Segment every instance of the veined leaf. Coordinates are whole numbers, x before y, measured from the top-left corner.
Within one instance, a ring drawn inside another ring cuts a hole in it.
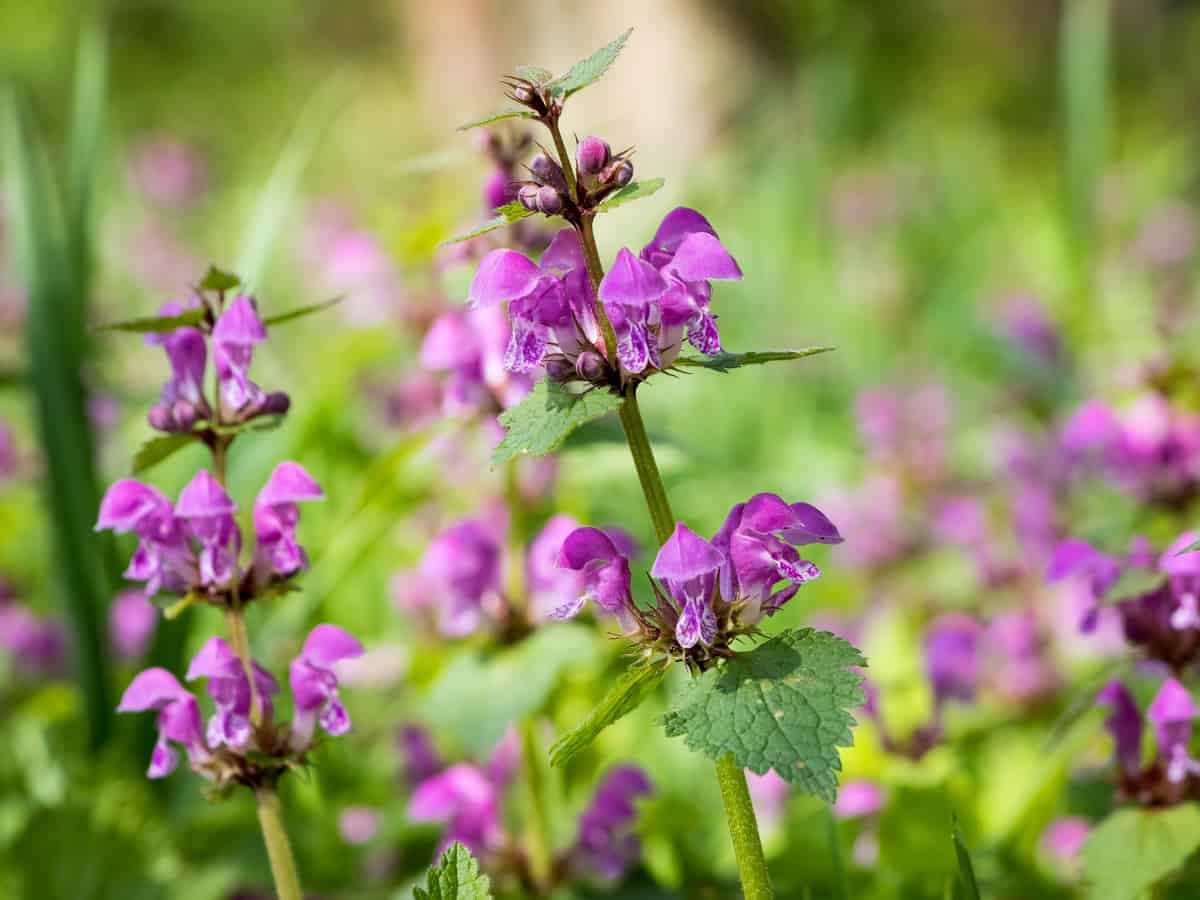
[[[199,325],[204,319],[204,309],[193,309],[175,316],[145,317],[105,324],[97,327],[97,331],[117,331],[139,333],[160,333],[169,332],[181,327],[193,327]]]
[[[620,53],[633,30],[631,27],[610,43],[596,51],[586,58],[574,64],[567,72],[547,83],[546,87],[552,95],[564,99],[594,82],[604,75]]]
[[[1083,880],[1088,889],[1088,900],[1139,900],[1153,887],[1183,865],[1200,846],[1200,807],[1193,803],[1186,803],[1164,810],[1125,808],[1114,812],[1091,832],[1082,851],[1084,862]]]
[[[492,465],[499,465],[521,455],[543,455],[558,448],[568,435],[581,425],[618,409],[624,399],[606,390],[593,389],[577,394],[567,392],[561,385],[548,379],[543,379],[518,405],[499,415],[499,423],[506,428],[506,434],[492,454]]]
[[[633,181],[616,191],[602,202],[597,208],[597,212],[607,212],[629,202],[650,196],[658,191],[665,183],[665,178],[660,177],[642,181]]]
[[[724,373],[736,368],[754,365],[760,365],[772,362],[793,360],[832,351],[835,347],[827,346],[816,346],[797,350],[771,351],[754,351],[743,353],[723,352],[714,356],[681,356],[674,362],[674,367],[698,367]]]
[[[841,766],[838,747],[852,745],[851,726],[856,722],[848,710],[865,702],[860,675],[850,667],[866,665],[862,655],[850,643],[832,634],[807,628],[786,631],[753,649],[718,664],[687,685],[662,720],[668,737],[684,735],[687,746],[716,760],[731,752],[738,766],[762,774],[773,768],[780,777],[832,803],[836,799],[837,773]]]
[[[533,215],[533,211],[525,208],[518,202],[512,202],[496,209],[496,215],[472,231],[458,235],[444,242],[446,244],[460,243]]]
[[[563,766],[573,757],[588,747],[603,730],[636,709],[659,685],[666,673],[666,667],[651,664],[630,667],[614,682],[600,704],[578,725],[559,739],[550,749],[551,766]]]
[[[459,126],[457,131],[466,131],[485,126],[501,121],[518,118],[523,119],[532,119],[536,117],[532,111],[527,109],[512,108],[498,111]]]
[[[197,436],[193,433],[186,432],[182,433],[164,435],[152,438],[143,443],[135,455],[132,466],[132,474],[139,474],[156,465],[197,440]]]
[[[443,853],[438,863],[428,870],[426,886],[413,888],[414,900],[492,900],[489,877],[480,872],[478,865],[468,849],[456,841]]]

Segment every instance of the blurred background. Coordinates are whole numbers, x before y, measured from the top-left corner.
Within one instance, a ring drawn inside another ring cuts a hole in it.
[[[315,768],[285,786],[290,830],[313,897],[401,897],[432,855],[440,830],[405,816],[413,781],[401,736],[423,727],[445,761],[484,760],[512,719],[535,715],[547,740],[582,718],[621,664],[620,648],[593,622],[554,626],[514,644],[486,633],[455,641],[429,633],[402,588],[434,534],[504,498],[504,475],[487,467],[487,435],[441,416],[417,352],[432,316],[464,299],[474,265],[440,243],[482,218],[489,160],[478,135],[454,127],[504,104],[499,77],[525,62],[560,71],[632,25],[634,34],[611,73],[569,103],[564,131],[634,148],[638,177],[666,177],[661,193],[604,217],[596,229],[603,256],[644,244],[672,206],[702,209],[747,276],[715,291],[724,344],[733,351],[832,344],[837,351],[790,364],[657,380],[642,402],[677,515],[710,535],[733,504],[760,490],[819,504],[840,527],[847,544],[816,559],[825,571],[770,627],[810,623],[852,635],[867,654],[879,712],[864,714],[844,775],[867,801],[837,810],[769,784],[755,789],[782,897],[941,897],[955,864],[946,823],[957,813],[987,897],[1080,897],[1078,843],[1114,803],[1100,720],[1066,717],[1120,651],[1119,633],[1079,635],[1077,586],[1044,583],[1053,543],[1072,534],[1121,545],[1140,532],[1162,547],[1191,523],[1199,466],[1158,457],[1150,474],[1065,470],[1063,432],[1088,400],[1110,406],[1135,438],[1196,428],[1196,226],[1200,5],[1186,0],[981,0],[530,3],[115,1],[104,11],[64,0],[0,0],[0,77],[19,113],[7,119],[5,198],[16,197],[13,122],[44,139],[46,219],[68,236],[31,279],[19,272],[17,227],[0,226],[0,536],[0,897],[220,898],[257,896],[269,882],[249,797],[209,803],[186,772],[152,784],[142,776],[152,725],[109,713],[132,673],[150,660],[177,668],[221,622],[214,610],[194,609],[172,622],[120,590],[127,547],[90,538],[96,499],[150,435],[145,416],[168,372],[157,347],[89,326],[149,314],[188,291],[210,262],[243,276],[268,311],[346,296],[336,309],[276,329],[254,360],[257,379],[292,394],[285,426],[240,442],[231,462],[231,493],[248,501],[278,459],[301,460],[329,497],[306,511],[301,533],[313,563],[300,592],[250,610],[256,656],[280,673],[311,624],[336,621],[362,638],[370,657],[343,689],[356,729],[317,751]],[[567,843],[598,775],[616,760],[641,764],[655,787],[637,821],[642,850],[621,880],[563,887],[561,896],[736,897],[735,874],[710,768],[654,725],[666,699],[657,699],[609,731],[564,772],[522,774],[552,781],[552,836]],[[602,422],[574,436],[552,464],[522,469],[520,491],[534,524],[561,510],[587,523],[617,523],[650,547],[652,534],[617,424]],[[946,691],[929,664],[930,635],[964,619],[973,658],[968,687]],[[80,334],[61,347],[35,325],[37,296],[87,296],[58,322]],[[173,497],[205,458],[189,448],[144,476]],[[85,394],[53,394],[57,368],[81,371]],[[518,834],[529,819],[518,797],[507,827]],[[79,237],[72,230],[84,192],[89,212]],[[90,115],[100,142],[79,151]],[[1186,872],[1169,896],[1192,896]]]

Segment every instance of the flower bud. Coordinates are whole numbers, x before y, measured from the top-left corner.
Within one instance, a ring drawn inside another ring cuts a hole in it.
[[[524,105],[532,105],[536,98],[536,93],[531,87],[524,85],[517,85],[512,90],[512,96],[515,101]]]
[[[599,179],[602,184],[620,188],[626,186],[633,178],[633,164],[627,159],[616,159],[601,172]]]
[[[609,164],[611,157],[611,149],[608,143],[601,139],[593,136],[588,136],[581,141],[577,149],[577,164],[579,172],[584,175],[598,175]]]
[[[532,211],[538,211],[538,199],[541,187],[535,184],[524,184],[518,191],[517,199],[523,207]]]
[[[554,188],[550,186],[543,186],[538,190],[537,199],[537,209],[545,215],[555,215],[561,212],[563,207],[562,195]]]
[[[171,412],[174,423],[174,430],[181,432],[191,431],[199,417],[196,408],[190,403],[180,399],[171,407]]]
[[[575,370],[579,377],[590,383],[597,383],[604,379],[606,366],[602,357],[597,353],[589,351],[583,351],[576,359]]]
[[[149,410],[147,415],[147,419],[150,426],[156,430],[171,433],[175,430],[172,412],[170,406],[164,403],[158,403]]]
[[[573,379],[575,375],[575,368],[571,365],[569,361],[562,357],[556,357],[545,360],[545,367],[548,377],[552,380],[560,383],[569,381]]]
[[[290,408],[290,397],[286,392],[280,391],[276,391],[267,394],[260,405],[258,413],[264,415],[282,415],[288,412]]]
[[[567,192],[567,185],[565,176],[560,165],[545,154],[539,154],[531,161],[529,168],[534,180],[540,184],[550,186],[563,193]]]

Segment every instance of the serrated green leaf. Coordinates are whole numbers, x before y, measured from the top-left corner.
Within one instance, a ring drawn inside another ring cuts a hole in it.
[[[560,384],[544,378],[518,405],[499,415],[499,423],[507,429],[504,437],[492,454],[492,465],[499,465],[521,455],[543,455],[557,449],[570,433],[581,425],[618,409],[623,401],[622,397],[603,390],[594,389],[578,394],[566,392]]]
[[[96,331],[117,331],[139,333],[162,333],[172,331],[181,327],[194,327],[202,322],[205,314],[203,309],[193,309],[175,316],[145,317],[105,324],[97,327]]]
[[[828,352],[836,348],[829,346],[817,346],[796,350],[774,351],[754,351],[743,353],[723,352],[714,356],[702,356],[682,355],[674,362],[674,367],[698,367],[724,373],[736,368],[754,365],[760,365],[772,362],[793,360]]]
[[[954,900],[982,900],[969,852],[963,842],[957,820],[955,817],[952,836],[957,862],[957,868],[954,886]]]
[[[616,191],[602,202],[597,208],[597,212],[608,212],[628,202],[650,196],[658,191],[665,183],[665,178],[659,177],[643,181],[633,181]]]
[[[198,439],[193,433],[179,433],[155,437],[143,443],[135,455],[132,466],[132,474],[139,474],[159,463]]]
[[[666,668],[660,665],[641,665],[629,668],[614,682],[603,699],[580,724],[564,735],[550,748],[551,765],[556,767],[564,765],[577,754],[588,747],[603,730],[634,710],[655,690],[666,674]]]
[[[1162,586],[1166,580],[1166,575],[1160,572],[1138,568],[1126,568],[1117,580],[1102,596],[1099,600],[1100,605],[1111,605],[1134,599],[1153,592]]]
[[[512,108],[501,110],[457,127],[457,131],[466,131],[485,126],[501,121],[518,118],[525,119],[532,119],[536,116],[531,110],[525,109]]]
[[[443,854],[437,864],[428,870],[426,888],[414,887],[414,897],[418,900],[491,900],[490,879],[480,872],[478,865],[468,849],[455,841]]]
[[[585,87],[602,77],[618,56],[633,30],[631,27],[613,41],[572,66],[567,72],[545,84],[551,95],[565,99]]]
[[[478,236],[533,215],[533,211],[527,209],[518,202],[512,202],[496,209],[496,215],[472,231],[458,235],[444,242],[446,244],[458,243]]]
[[[534,66],[527,66],[523,65],[517,67],[515,73],[518,77],[539,85],[543,84],[553,79],[553,73],[545,68]]]
[[[832,803],[836,799],[837,771],[841,768],[838,747],[852,745],[855,720],[847,710],[865,702],[860,675],[849,667],[866,665],[861,653],[849,643],[833,634],[807,629],[785,631],[748,652],[737,654],[688,683],[662,720],[668,737],[684,735],[688,747],[716,759],[730,752],[739,766],[763,775],[772,768],[780,777]]]
[[[234,289],[242,283],[237,275],[224,271],[211,264],[198,286],[201,290],[222,292]]]
[[[1192,802],[1164,810],[1122,809],[1109,816],[1091,832],[1082,850],[1084,862],[1083,877],[1089,900],[1138,900],[1151,888],[1183,865],[1200,846],[1200,808]]]
[[[324,301],[299,307],[295,309],[268,317],[262,320],[264,326],[272,326],[288,322],[332,307],[340,303],[345,299],[344,295],[340,295],[331,299]]]

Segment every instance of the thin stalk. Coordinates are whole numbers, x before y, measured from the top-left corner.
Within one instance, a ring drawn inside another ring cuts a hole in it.
[[[282,819],[280,800],[273,786],[263,786],[255,790],[258,817],[266,846],[278,900],[304,900],[293,855]]]
[[[536,723],[531,717],[522,721],[520,730],[521,734],[522,768],[524,772],[527,791],[527,818],[526,841],[532,878],[542,890],[549,884],[552,866],[549,829],[546,810],[546,799],[541,778],[539,762],[542,753],[536,732]]]
[[[745,900],[773,900],[774,895],[744,772],[736,765],[732,754],[725,754],[715,765]],[[655,531],[661,545],[672,535],[675,521],[644,425],[636,397],[636,383],[630,383],[623,392],[624,399],[619,414]],[[591,218],[585,215],[578,230],[593,287],[598,289],[603,273],[594,237]],[[604,313],[602,304],[597,302],[598,317],[604,330],[610,360],[616,365],[615,334],[609,344],[612,327]],[[566,172],[570,164],[556,126],[552,130]]]

